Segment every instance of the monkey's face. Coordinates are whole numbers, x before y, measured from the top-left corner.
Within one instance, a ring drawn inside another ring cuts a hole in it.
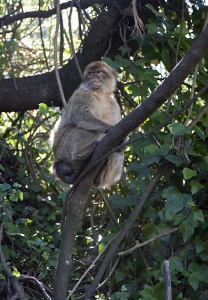
[[[104,71],[102,70],[94,70],[96,71],[89,70],[86,76],[87,76],[87,80],[89,88],[93,90],[97,90],[102,88],[106,81],[106,75]]]
[[[93,62],[87,67],[84,73],[84,84],[87,85],[88,89],[92,90],[101,90],[104,92],[112,92],[115,90],[117,75],[116,71],[112,69],[106,64],[103,62]]]

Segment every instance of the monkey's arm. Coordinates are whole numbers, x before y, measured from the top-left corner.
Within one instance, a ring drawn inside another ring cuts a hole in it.
[[[102,108],[96,98],[90,94],[85,92],[76,92],[71,102],[70,113],[70,122],[78,128],[80,128],[91,131],[96,131],[104,133],[106,133],[108,129],[109,129],[113,126],[102,121]]]
[[[109,125],[97,119],[89,112],[90,113],[84,114],[79,114],[78,120],[76,124],[77,128],[81,128],[86,130],[99,132],[104,133],[106,133],[112,126]]]

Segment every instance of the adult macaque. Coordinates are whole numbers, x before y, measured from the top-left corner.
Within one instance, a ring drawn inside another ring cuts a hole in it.
[[[109,129],[121,120],[120,109],[113,92],[115,91],[117,78],[117,73],[104,62],[93,62],[87,66],[84,75],[84,79],[81,85],[73,94],[69,100],[62,115],[57,122],[52,132],[51,137],[52,146],[55,158],[53,165],[53,169],[57,177],[66,183],[73,184],[89,160],[97,144],[105,135]],[[111,154],[106,161],[95,181],[95,185],[102,188],[111,185],[121,177],[124,154],[123,150]]]

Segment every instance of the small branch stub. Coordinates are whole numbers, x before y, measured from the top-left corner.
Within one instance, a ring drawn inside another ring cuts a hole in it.
[[[170,261],[166,260],[165,259],[163,268],[164,282],[164,288],[165,296],[165,300],[172,300],[172,295],[171,284],[170,271],[169,266],[169,262]]]

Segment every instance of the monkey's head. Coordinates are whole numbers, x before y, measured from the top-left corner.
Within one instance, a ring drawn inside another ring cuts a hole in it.
[[[104,92],[111,93],[116,90],[117,72],[105,63],[104,62],[96,61],[98,62],[93,62],[89,64],[86,68],[84,72],[84,80],[82,85],[89,91],[101,90]]]

